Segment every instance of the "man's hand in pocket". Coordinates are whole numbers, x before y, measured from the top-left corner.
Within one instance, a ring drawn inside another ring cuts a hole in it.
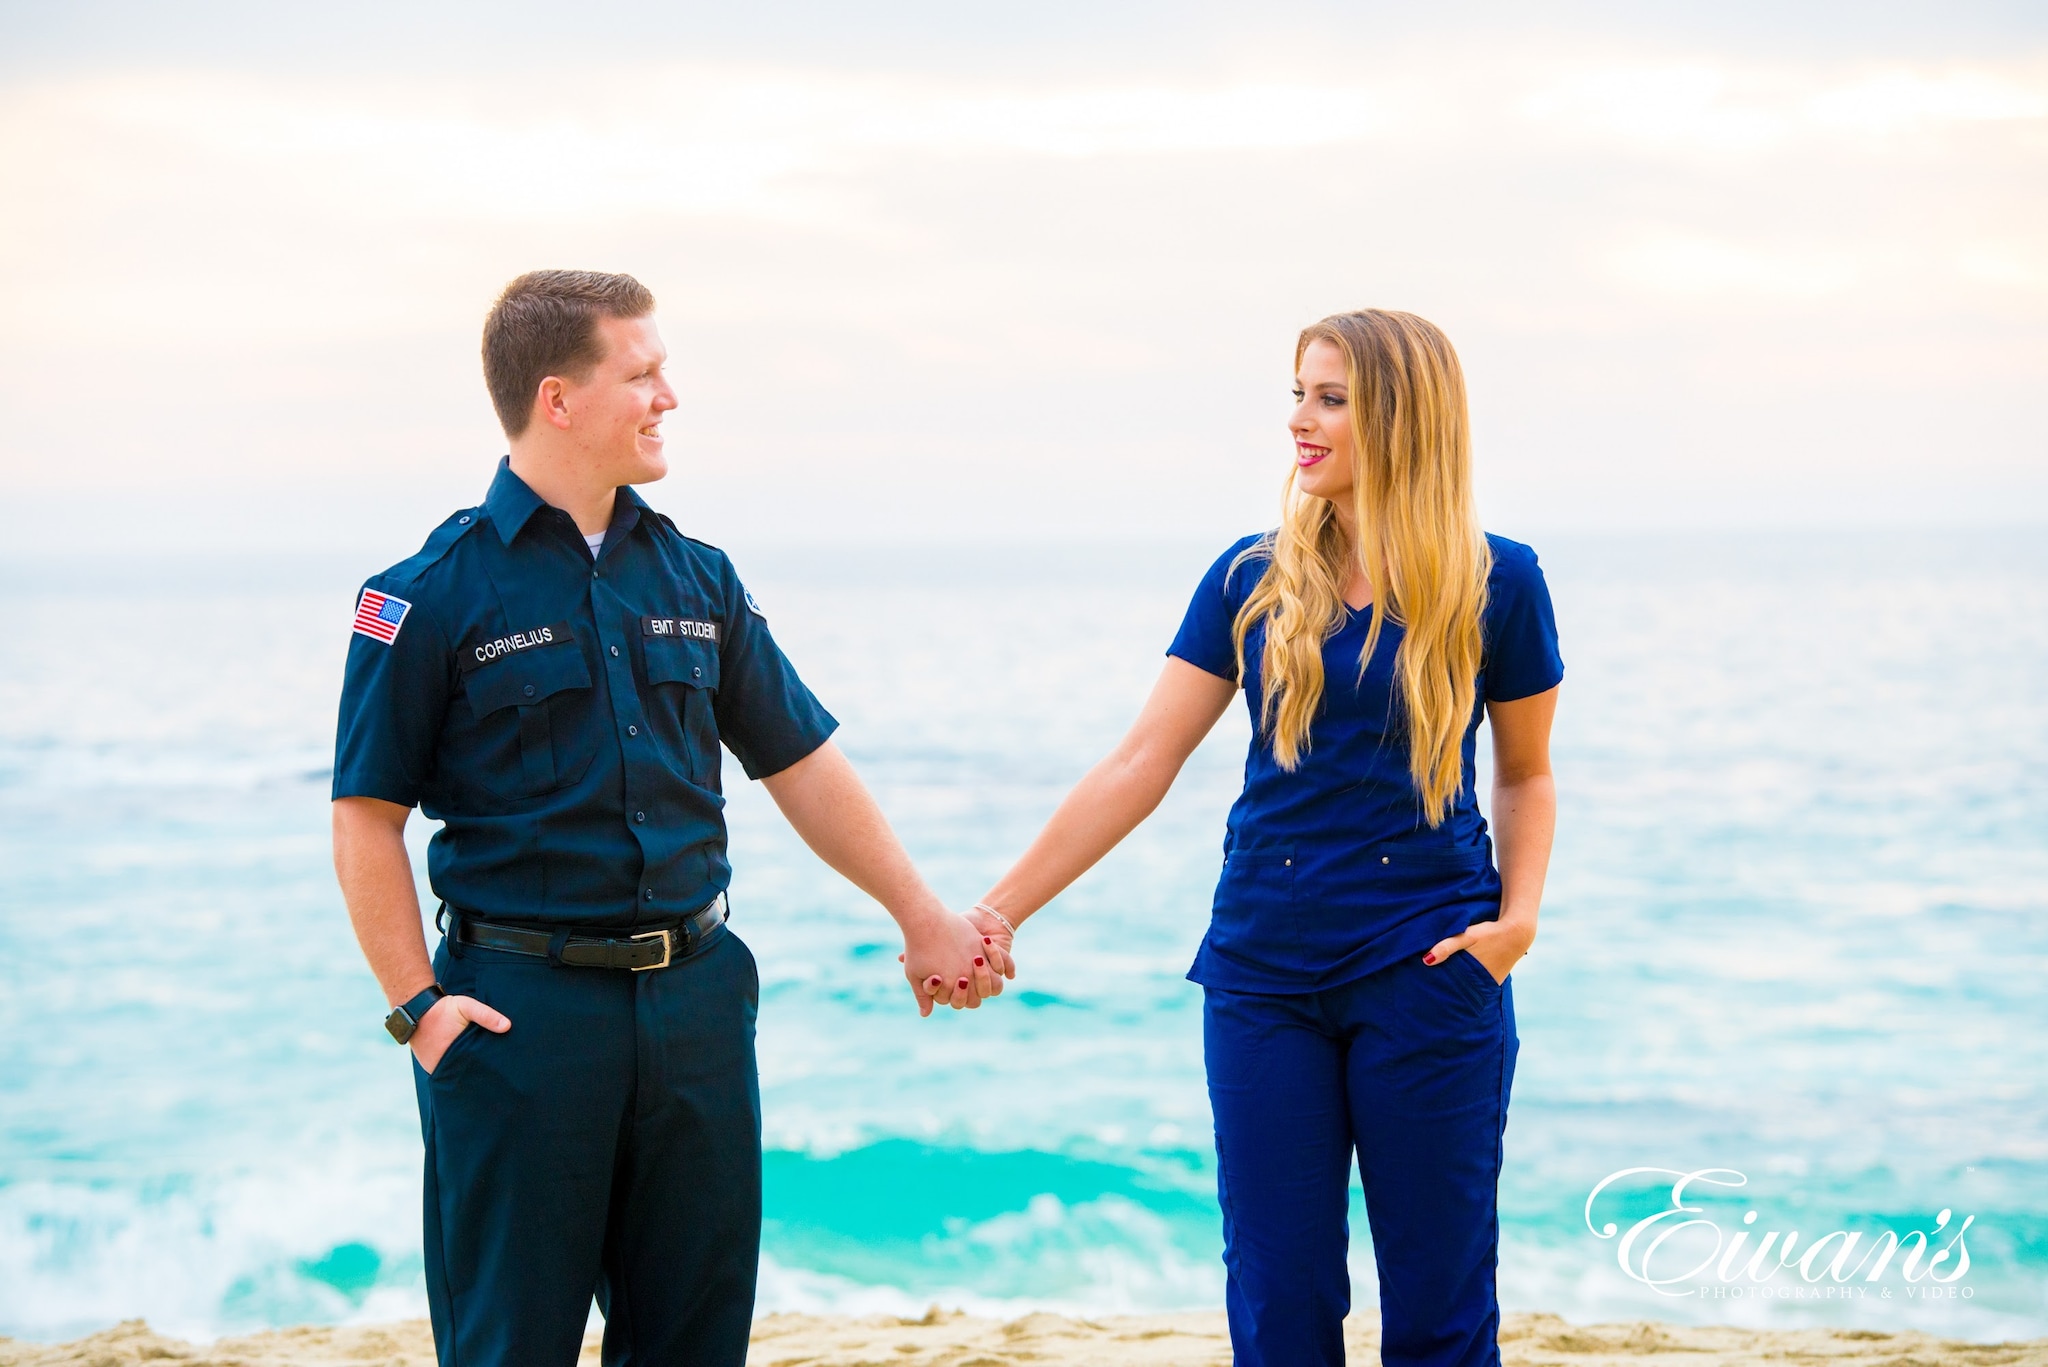
[[[473,997],[447,995],[435,1002],[420,1022],[408,1045],[425,1072],[432,1074],[448,1048],[465,1028],[473,1024],[497,1033],[509,1031],[511,1024],[509,1018]]]

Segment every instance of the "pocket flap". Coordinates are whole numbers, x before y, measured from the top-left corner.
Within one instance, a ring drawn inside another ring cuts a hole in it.
[[[1490,851],[1488,843],[1484,841],[1460,845],[1409,840],[1382,843],[1372,846],[1370,853],[1377,863],[1398,866],[1475,869],[1487,863]]]
[[[651,684],[678,683],[691,687],[715,690],[718,686],[720,656],[716,642],[711,640],[668,637],[646,637],[644,641],[648,679]]]
[[[507,706],[532,706],[563,690],[591,687],[591,679],[584,655],[572,642],[539,650],[525,651],[478,669],[466,676],[466,688],[474,712],[478,718]]]
[[[1239,847],[1226,852],[1225,865],[1247,866],[1266,863],[1291,865],[1295,856],[1295,847],[1291,845],[1263,845],[1254,847]]]

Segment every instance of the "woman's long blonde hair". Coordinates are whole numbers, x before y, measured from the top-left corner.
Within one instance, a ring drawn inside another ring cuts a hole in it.
[[[1349,544],[1332,502],[1300,493],[1293,468],[1288,474],[1280,526],[1242,557],[1270,559],[1270,566],[1235,618],[1234,635],[1241,678],[1247,632],[1264,620],[1262,728],[1283,770],[1299,765],[1325,690],[1322,644],[1344,621],[1343,589],[1356,566],[1374,587],[1370,623],[1360,658],[1361,678],[1388,619],[1406,629],[1394,659],[1400,717],[1407,733],[1410,771],[1422,816],[1432,828],[1442,823],[1463,785],[1462,738],[1474,708],[1491,555],[1478,521],[1473,495],[1466,391],[1458,357],[1442,331],[1414,314],[1362,309],[1331,316],[1303,330],[1297,344],[1296,369],[1309,345],[1321,339],[1336,346],[1345,359],[1353,440],[1353,505],[1358,543]]]

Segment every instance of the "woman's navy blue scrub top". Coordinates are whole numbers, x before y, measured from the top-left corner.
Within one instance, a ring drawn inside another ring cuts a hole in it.
[[[1393,660],[1404,630],[1389,620],[1362,678],[1358,664],[1372,610],[1353,611],[1323,645],[1326,692],[1301,761],[1293,771],[1281,770],[1261,729],[1263,621],[1246,634],[1244,694],[1253,725],[1243,793],[1231,809],[1210,927],[1188,976],[1197,983],[1232,991],[1287,994],[1320,991],[1358,979],[1499,913],[1501,886],[1475,793],[1475,743],[1485,703],[1530,697],[1558,685],[1563,673],[1551,600],[1534,552],[1526,545],[1488,534],[1493,560],[1483,627],[1484,650],[1474,710],[1462,740],[1464,781],[1447,818],[1433,830],[1424,820],[1408,767],[1408,744],[1395,707]],[[1226,680],[1238,681],[1232,632],[1237,613],[1271,562],[1257,535],[1237,541],[1204,575],[1168,653]]]

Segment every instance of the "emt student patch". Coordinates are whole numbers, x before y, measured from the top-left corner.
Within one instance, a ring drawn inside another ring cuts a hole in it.
[[[389,645],[394,641],[411,606],[408,601],[365,588],[362,592],[353,626],[354,632],[365,635]]]

